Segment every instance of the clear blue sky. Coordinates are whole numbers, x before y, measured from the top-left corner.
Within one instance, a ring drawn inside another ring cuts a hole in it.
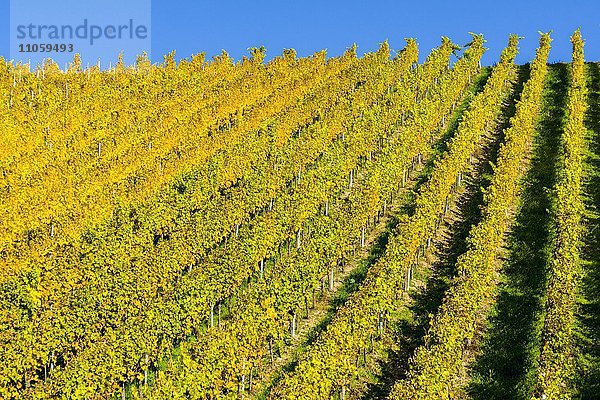
[[[405,36],[418,38],[422,59],[431,48],[437,45],[442,35],[448,36],[460,45],[469,41],[468,31],[483,33],[488,41],[487,45],[490,49],[483,59],[485,64],[495,63],[509,33],[517,33],[526,37],[521,43],[521,53],[517,60],[521,64],[533,58],[539,31],[553,30],[554,43],[550,58],[552,62],[570,60],[569,36],[579,25],[586,40],[586,60],[600,60],[600,0],[496,1],[413,1],[390,0],[302,1],[292,2],[268,0],[238,1],[217,0],[205,1],[152,0],[152,57],[155,62],[162,61],[162,55],[174,49],[179,59],[203,51],[210,57],[224,49],[237,59],[247,54],[247,47],[265,45],[269,58],[281,53],[283,48],[295,48],[300,56],[305,56],[324,48],[332,55],[338,55],[354,42],[358,44],[359,53],[375,50],[381,41],[388,39],[392,49],[401,49]],[[9,57],[9,0],[0,0],[0,56]]]

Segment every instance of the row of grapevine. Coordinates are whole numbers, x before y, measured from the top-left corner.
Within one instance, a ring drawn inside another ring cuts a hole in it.
[[[198,87],[186,88],[184,81],[176,78],[190,75],[178,69],[163,77],[165,86],[148,84],[161,78],[161,69],[157,68],[147,72],[123,71],[118,73],[76,72],[51,74],[42,78],[30,73],[22,74],[10,91],[20,100],[12,105],[24,110],[10,110],[15,126],[6,127],[8,132],[13,129],[20,138],[12,138],[2,145],[3,173],[3,186],[12,189],[6,194],[7,212],[19,210],[28,223],[23,227],[34,232],[53,217],[55,236],[64,236],[63,231],[66,227],[54,196],[72,196],[66,189],[65,184],[89,184],[89,180],[99,178],[98,174],[106,174],[108,180],[102,183],[110,184],[110,177],[123,179],[118,169],[126,167],[133,168],[128,162],[140,158],[146,162],[162,157],[159,153],[172,150],[171,143],[162,141],[181,141],[176,136],[189,135],[189,126],[182,130],[176,126],[189,113],[194,116],[207,114],[205,102],[223,97],[232,105],[237,105],[233,98],[245,98],[244,103],[251,104],[253,99],[258,102],[269,93],[277,92],[278,84],[304,87],[306,77],[323,70],[324,58],[320,57],[301,68],[289,68],[291,73],[273,75],[271,86],[267,86],[269,67],[258,62],[249,62],[236,68],[244,73],[229,83],[240,91],[236,97],[231,90],[224,90],[203,101],[204,91],[209,91],[208,83],[198,77]],[[23,234],[19,229],[20,218],[13,222],[2,218],[6,234],[14,235]],[[193,120],[199,137],[210,134],[209,121],[201,124]],[[47,209],[39,209],[40,202],[28,203],[23,199],[46,199]],[[256,85],[257,93],[251,92],[244,86],[248,80]],[[19,146],[20,141],[27,141],[29,146]],[[25,149],[17,155],[13,153],[19,148]],[[76,182],[60,180],[64,176]],[[29,119],[17,119],[22,114]],[[37,169],[30,171],[31,165],[36,165]],[[155,88],[148,94],[148,86]],[[224,118],[211,115],[216,120]],[[154,107],[153,99],[160,106]],[[63,118],[52,118],[58,114]]]
[[[266,63],[264,47],[248,49],[250,54],[237,63],[225,52],[207,62],[203,53],[177,63],[172,52],[157,66],[144,54],[129,68],[122,60],[105,72],[98,66],[83,68],[79,54],[63,72],[50,59],[38,67],[0,60],[0,230],[0,399],[234,399],[257,398],[336,400],[377,397],[384,386],[390,400],[496,396],[513,389],[534,400],[567,399],[592,394],[595,382],[593,274],[586,273],[582,245],[593,242],[594,229],[585,229],[584,179],[595,160],[586,163],[586,123],[592,124],[594,95],[587,98],[583,40],[579,29],[570,37],[573,47],[569,89],[566,97],[567,65],[548,66],[551,36],[542,32],[535,58],[528,67],[516,68],[519,37],[511,34],[496,66],[481,69],[484,36],[475,34],[463,52],[446,37],[419,66],[417,40],[406,38],[406,47],[393,58],[386,40],[377,51],[357,57],[355,44],[339,57],[327,58],[325,50],[300,59],[292,49]],[[454,206],[469,214],[461,184],[466,173],[491,184],[477,191],[477,223],[459,222],[461,239],[448,238],[447,221],[455,221]],[[425,277],[426,293],[414,292],[422,283],[419,265],[447,255],[426,250],[438,239],[445,243],[456,272],[437,287],[439,276]],[[519,94],[513,88],[518,70],[530,74]],[[559,155],[557,166],[531,154]],[[440,305],[431,315],[430,293]],[[511,262],[504,262],[509,238]],[[544,113],[542,98],[553,99]],[[540,212],[548,222],[539,225]]]
[[[317,289],[327,279],[331,282],[335,267],[342,261],[348,248],[360,243],[361,228],[365,228],[365,222],[382,212],[389,195],[396,190],[401,176],[421,151],[426,155],[431,138],[421,132],[431,132],[449,110],[470,79],[463,69],[470,66],[472,75],[477,68],[476,63],[467,64],[459,62],[458,69],[439,75],[447,64],[430,57],[418,74],[437,71],[429,80],[439,79],[439,86],[430,87],[430,95],[415,106],[414,114],[429,115],[420,120],[408,119],[398,133],[398,140],[387,143],[365,163],[362,174],[358,174],[347,196],[329,201],[327,209],[307,223],[303,230],[311,232],[302,239],[301,247],[266,264],[257,281],[253,281],[228,307],[233,310],[230,317],[219,322],[216,327],[183,347],[186,369],[169,371],[169,379],[161,378],[152,393],[158,398],[170,391],[176,376],[182,390],[188,390],[195,397],[201,397],[200,393],[210,393],[215,397],[226,396],[235,397],[240,383],[244,387],[246,379],[257,380],[274,354],[274,347],[283,347],[283,340],[289,328],[293,337],[302,310],[308,312],[308,306]],[[452,48],[447,46],[444,52],[446,60]],[[194,382],[189,388],[186,382]],[[426,68],[431,64],[434,68]]]
[[[380,339],[386,335],[386,321],[398,304],[399,295],[405,282],[405,277],[421,248],[436,228],[438,219],[455,185],[458,174],[467,168],[471,154],[478,146],[479,139],[488,126],[499,114],[514,72],[513,58],[516,51],[516,40],[511,40],[499,65],[495,68],[482,93],[475,97],[459,126],[457,135],[450,141],[448,153],[435,166],[431,177],[416,201],[417,206],[415,214],[409,218],[403,218],[387,247],[383,256],[368,273],[365,281],[360,288],[338,312],[327,329],[305,355],[300,358],[298,366],[293,373],[287,375],[276,390],[276,395],[285,398],[328,398],[337,394],[343,397],[362,391],[357,378],[361,372],[359,365],[361,359],[366,358],[366,353],[375,348]],[[482,38],[476,37],[475,55],[474,60],[478,60],[482,52]]]
[[[280,74],[277,68],[279,58],[265,68],[266,75],[257,73],[263,54],[253,53],[258,59],[236,65],[226,54],[215,57],[213,62],[205,64],[203,55],[193,57],[190,63],[182,62],[176,70],[170,66],[168,75],[160,73],[160,69],[150,67],[148,59],[144,56],[139,58],[135,68],[126,69],[120,62],[111,73],[99,73],[98,68],[92,67],[82,71],[78,54],[65,74],[51,61],[38,67],[33,75],[28,66],[7,64],[9,70],[3,77],[2,88],[8,99],[7,115],[16,123],[2,140],[2,158],[6,160],[5,171],[9,174],[19,174],[24,166],[19,165],[20,160],[29,159],[43,167],[51,161],[47,153],[52,149],[55,157],[64,162],[75,153],[81,158],[91,161],[108,160],[115,156],[114,151],[123,150],[120,146],[106,146],[99,156],[92,151],[105,132],[99,127],[107,122],[112,112],[119,112],[120,122],[130,124],[136,116],[136,123],[146,123],[140,120],[143,106],[160,97],[161,102],[156,104],[155,112],[161,116],[170,107],[180,106],[175,111],[181,111],[181,99],[188,102],[194,97],[193,111],[211,112],[212,123],[220,123],[227,114],[217,114],[225,104],[219,104],[236,90],[244,89],[241,79],[251,80],[251,84],[265,86],[267,74]],[[33,111],[43,106],[51,114],[63,115],[68,105],[68,123],[60,124]],[[78,129],[85,125],[74,125],[77,121],[89,123],[93,130],[84,135]],[[45,136],[41,139],[34,128],[44,122]],[[69,153],[62,153],[62,144],[71,138]],[[113,84],[117,90],[108,90],[112,86],[100,85],[104,82]],[[164,94],[162,84],[166,84],[169,91]],[[242,104],[249,106],[251,97]],[[153,86],[149,78],[160,84]],[[14,147],[7,147],[9,143],[19,144]],[[49,147],[47,142],[54,142],[55,146]],[[89,146],[90,152],[81,152]],[[145,96],[138,96],[143,89]],[[144,119],[152,116],[143,114]],[[120,132],[110,132],[115,136]],[[315,65],[324,65],[321,61]]]
[[[521,189],[521,181],[527,170],[547,68],[546,64],[550,47],[550,36],[546,34],[540,38],[540,46],[531,68],[530,78],[525,85],[510,127],[504,132],[505,142],[501,147],[490,186],[484,197],[485,206],[481,222],[472,228],[468,240],[468,250],[458,258],[456,268],[459,275],[453,280],[441,307],[433,319],[425,339],[425,344],[418,348],[410,363],[408,378],[395,384],[390,399],[426,399],[455,398],[459,395],[463,382],[461,373],[468,364],[470,345],[482,323],[483,316],[493,300],[497,278],[498,260],[504,238],[514,220],[514,209],[518,205]]]
[[[13,257],[3,257],[2,262],[6,265],[5,274],[1,277],[9,281],[5,284],[7,289],[4,294],[10,304],[5,307],[14,309],[8,315],[23,315],[23,311],[30,309],[32,313],[40,316],[38,324],[44,325],[42,321],[48,321],[44,317],[48,315],[49,303],[60,297],[62,292],[72,292],[71,278],[64,279],[70,275],[70,270],[76,265],[62,265],[67,263],[66,259],[72,259],[70,252],[71,247],[69,242],[64,243],[65,239],[60,235],[50,238],[36,238],[35,233],[32,238],[19,244],[24,248],[21,253],[21,263],[17,262]],[[27,327],[21,337],[26,337],[35,325],[26,317],[17,324],[13,320],[8,326],[13,326],[18,332],[23,326]],[[220,135],[214,139],[213,145],[204,146],[207,150],[212,151],[219,148],[215,144],[229,141],[223,141],[224,137]],[[160,214],[164,210],[158,206],[149,210],[154,212],[155,219],[150,221],[158,220],[160,216],[164,222],[166,216]],[[5,333],[6,341],[14,343],[14,331],[9,329]],[[22,262],[25,268],[18,268],[19,274],[15,276],[9,273],[10,269],[18,267]],[[37,201],[27,196],[20,196],[34,204],[45,204],[44,201]],[[7,218],[8,221],[17,221],[21,218],[26,218],[27,213],[20,213],[22,217],[16,218]],[[21,299],[21,305],[11,300],[17,291],[16,297]],[[101,213],[89,212],[85,214],[98,218]],[[103,212],[109,215],[114,207],[108,206]],[[160,226],[147,225],[148,230],[158,230]],[[53,305],[53,311],[60,310],[61,302]],[[25,281],[27,287],[21,288],[17,287],[21,281]],[[60,204],[73,204],[66,197]],[[45,341],[32,341],[43,348]],[[316,92],[328,93],[317,85]],[[98,187],[107,187],[101,179]],[[342,64],[352,64],[351,59],[354,57],[345,57],[351,60]],[[90,185],[83,185],[84,190],[90,190]],[[148,181],[151,187],[158,182]],[[94,202],[101,203],[98,198],[93,198]],[[33,242],[33,249],[29,248],[29,242]],[[39,297],[43,297],[42,304],[39,304]],[[324,64],[324,59],[316,64]],[[12,352],[17,358],[19,353]],[[336,72],[328,76],[335,77]],[[70,307],[64,307],[66,313]],[[289,127],[290,132],[296,127]],[[336,67],[331,70],[341,70]],[[334,84],[339,79],[333,79]],[[82,229],[78,225],[76,229]],[[347,66],[340,69],[347,69]]]
[[[176,308],[163,312],[163,307],[169,306],[159,301],[162,296],[171,295],[182,271],[188,272],[189,259],[184,257],[199,257],[193,253],[199,246],[189,246],[209,240],[197,228],[205,223],[201,212],[194,221],[172,217],[186,230],[183,235],[176,231],[170,237],[158,246],[153,246],[151,234],[140,229],[128,230],[128,222],[121,222],[117,232],[100,233],[97,243],[88,244],[90,250],[82,252],[85,257],[76,267],[78,274],[95,277],[83,286],[76,287],[72,294],[66,293],[66,302],[54,303],[46,315],[51,329],[37,346],[41,349],[61,348],[60,339],[68,345],[67,351],[72,353],[64,364],[69,364],[68,372],[52,371],[57,387],[61,387],[60,376],[81,374],[83,378],[93,380],[103,374],[123,376],[121,370],[108,368],[100,370],[100,365],[119,363],[127,366],[127,374],[133,374],[138,364],[138,358],[131,358],[130,343],[141,345],[148,342],[160,347],[159,351],[152,351],[147,347],[138,350],[142,359],[144,354],[150,354],[150,363],[161,358],[161,354],[169,352],[172,340],[189,335],[190,330],[177,330],[184,324],[189,324],[185,313],[179,315]],[[92,371],[84,364],[90,357],[98,354],[97,342],[107,343],[106,332],[110,330],[126,331],[109,343],[118,347],[109,353],[101,363],[95,361],[96,369]],[[172,207],[172,214],[184,215],[194,208],[201,207],[202,203],[188,204],[181,202],[175,185],[173,195],[176,201],[151,202],[152,207]],[[407,70],[416,59],[415,46],[411,43],[406,62],[399,61]],[[382,51],[383,55],[377,54],[371,62],[375,68],[390,56],[386,51]],[[319,134],[324,136],[327,132],[321,128],[313,136],[306,134],[297,139],[306,142],[318,140],[315,136]],[[355,108],[361,109],[362,89],[356,92]],[[153,328],[147,331],[140,331],[139,319],[143,316],[145,325]],[[129,357],[122,361],[116,361],[123,351],[128,351]],[[61,356],[59,351],[53,356],[51,352],[47,362],[51,370],[52,358]],[[85,332],[85,336],[77,337],[76,341],[71,338],[78,332]],[[155,217],[151,212],[144,216],[143,209],[140,218]],[[169,323],[169,329],[159,329],[162,323]],[[78,379],[67,379],[62,384],[71,384]],[[95,300],[81,303],[83,297]],[[198,321],[187,328],[198,328]],[[347,114],[339,114],[338,118],[349,118]],[[339,123],[334,120],[332,127],[339,127]],[[95,386],[90,385],[86,390],[93,391]],[[128,314],[124,321],[121,311]],[[141,281],[134,281],[140,276],[145,278]],[[125,211],[125,221],[130,210]],[[103,385],[96,379],[95,385]],[[38,390],[46,390],[42,384]],[[156,269],[157,264],[165,268]],[[159,337],[148,334],[155,332]],[[366,84],[370,91],[374,89]],[[125,234],[128,240],[123,242]],[[125,329],[131,324],[131,330]],[[230,207],[237,207],[234,202]],[[136,366],[130,367],[133,362]]]
[[[23,374],[29,374],[38,379],[40,369],[54,369],[59,359],[64,363],[68,362],[69,354],[81,347],[81,343],[93,339],[89,327],[93,321],[88,320],[91,314],[73,312],[82,308],[82,294],[90,292],[89,285],[104,285],[107,290],[112,284],[100,279],[97,262],[102,262],[115,273],[114,268],[130,269],[130,258],[123,255],[120,260],[114,260],[119,254],[114,248],[122,243],[125,235],[129,238],[128,243],[143,243],[146,250],[153,243],[155,225],[169,220],[169,214],[163,213],[168,204],[161,197],[135,208],[126,208],[128,212],[136,211],[135,218],[144,222],[147,230],[142,237],[138,224],[138,229],[130,229],[134,218],[117,213],[106,225],[89,231],[80,242],[69,243],[57,242],[56,248],[44,255],[46,259],[43,264],[38,264],[30,254],[26,261],[29,270],[9,279],[7,270],[3,278],[5,282],[2,292],[2,303],[7,323],[1,333],[3,358],[3,379],[17,386],[25,380],[24,386],[28,385],[28,378],[23,378]],[[178,198],[177,185],[173,185],[165,197]],[[102,302],[102,297],[85,301],[86,306],[98,308],[96,302]],[[334,83],[319,89],[325,96],[328,92],[324,88],[332,86],[332,91],[340,90]],[[99,279],[96,283],[87,280],[95,276]],[[340,80],[350,87],[348,80]],[[25,285],[18,283],[24,280]]]
[[[191,107],[184,108],[179,115],[177,106],[172,105],[161,113],[150,104],[134,107],[123,101],[125,109],[111,110],[110,120],[99,123],[90,122],[84,115],[75,121],[93,132],[103,131],[104,140],[97,139],[97,147],[85,145],[78,151],[77,146],[80,141],[87,142],[88,138],[79,132],[84,128],[67,123],[63,129],[70,131],[72,136],[58,142],[48,133],[41,151],[43,157],[37,170],[21,173],[18,168],[38,164],[34,158],[28,163],[13,163],[5,171],[5,213],[3,235],[7,235],[2,248],[12,256],[2,261],[7,268],[14,269],[27,262],[19,254],[33,255],[56,247],[58,243],[78,240],[84,229],[107,220],[117,204],[143,201],[174,178],[196,166],[205,164],[204,173],[211,183],[228,186],[257,161],[239,154],[254,154],[247,149],[261,148],[265,138],[255,138],[271,124],[274,146],[281,146],[298,129],[313,121],[319,114],[319,108],[330,104],[351,87],[345,87],[344,71],[358,73],[358,62],[352,50],[344,56],[325,65],[324,57],[318,58],[304,68],[289,67],[291,73],[275,76],[272,87],[257,85],[256,96],[265,97],[249,110],[240,109],[244,114],[220,131],[211,132],[208,120],[202,126],[195,116],[203,114],[202,108],[197,112]],[[71,105],[71,98],[59,100],[62,108],[58,113],[68,115],[86,110],[87,102],[82,101]],[[105,85],[111,89],[124,85],[140,75],[122,73],[124,82]],[[224,169],[222,152],[236,158]],[[102,84],[104,73],[94,75],[95,82],[88,90]],[[266,67],[261,64],[254,67],[254,75],[265,75]],[[181,95],[190,104],[194,104],[199,94],[192,92],[196,97]],[[280,115],[288,116],[276,124],[269,122]],[[154,75],[143,75],[142,83],[154,79]],[[232,92],[227,94],[227,102],[234,104]],[[251,99],[253,91],[237,96]],[[123,120],[122,115],[131,115],[136,121]],[[36,131],[50,128],[35,123]],[[134,92],[127,95],[133,99],[140,95]],[[314,74],[323,79],[306,79]],[[160,91],[155,101],[163,102]],[[48,261],[42,256],[38,256],[39,262]],[[252,131],[256,137],[243,136]],[[140,85],[128,85],[130,91]],[[43,109],[32,114],[45,114]],[[77,79],[85,81],[80,72]],[[106,104],[100,98],[95,103]],[[173,90],[167,85],[163,90]],[[206,196],[217,190],[216,186]]]
[[[346,180],[348,171],[371,147],[364,146],[365,140],[374,135],[371,142],[377,143],[378,131],[374,129],[353,129],[344,133],[344,139],[335,142],[310,169],[306,170],[299,182],[273,200],[272,209],[255,217],[249,224],[242,226],[228,239],[227,243],[211,252],[205,260],[198,261],[198,265],[188,269],[188,265],[181,260],[181,255],[194,254],[195,242],[203,240],[203,235],[195,226],[195,220],[185,229],[191,235],[178,235],[165,242],[166,247],[148,255],[140,254],[140,260],[134,264],[138,271],[144,271],[145,277],[164,287],[165,291],[155,291],[153,284],[117,290],[118,297],[123,301],[115,302],[127,310],[130,316],[127,320],[117,322],[117,337],[99,341],[112,361],[126,366],[125,376],[108,368],[90,375],[86,373],[88,363],[92,363],[99,352],[96,345],[84,350],[74,363],[56,375],[56,379],[66,386],[78,381],[71,378],[81,374],[96,386],[102,378],[110,382],[126,379],[133,380],[140,369],[149,369],[144,355],[149,355],[154,364],[172,349],[168,344],[194,333],[199,334],[215,298],[222,298],[235,291],[257,268],[259,259],[265,259],[264,251],[276,252],[278,243],[295,232],[290,225],[306,217],[324,201],[323,196],[329,194],[335,187],[333,183]],[[415,47],[411,45],[408,52],[398,61],[404,65],[407,71],[416,58]],[[125,300],[133,297],[148,299],[148,304],[134,304]],[[123,271],[124,276],[134,276],[140,273],[135,271]],[[101,314],[94,314],[94,320],[102,321],[105,316]],[[179,279],[182,269],[189,271]],[[309,195],[307,188],[311,188],[315,192]],[[134,350],[127,346],[131,343],[135,344]],[[106,288],[98,287],[100,294]],[[357,125],[366,128],[359,120]]]
[[[587,107],[583,45],[585,44],[578,29],[571,38],[573,46],[573,60],[571,66],[571,81],[568,97],[568,106],[567,117],[561,142],[562,158],[556,188],[557,203],[554,216],[555,232],[552,238],[552,257],[549,263],[549,273],[547,290],[541,353],[539,361],[534,398],[539,399],[571,399],[573,395],[571,384],[575,374],[574,331],[577,286],[580,273],[580,249],[582,237],[582,218],[584,207],[582,194],[583,157],[585,136],[584,117]]]

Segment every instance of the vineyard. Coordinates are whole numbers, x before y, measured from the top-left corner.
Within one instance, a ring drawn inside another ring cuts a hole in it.
[[[0,399],[296,399],[300,400],[403,399],[594,399],[600,395],[600,64],[584,61],[584,41],[579,30],[572,35],[572,61],[550,64],[551,34],[541,34],[534,59],[522,66],[515,63],[522,38],[512,34],[495,65],[484,68],[479,60],[486,51],[484,36],[472,34],[471,42],[461,47],[445,37],[419,64],[419,46],[412,38],[396,53],[384,41],[377,51],[358,57],[355,45],[338,57],[328,57],[325,50],[300,59],[291,48],[267,62],[265,48],[251,48],[249,56],[236,62],[225,52],[207,61],[202,53],[178,62],[171,52],[159,66],[142,54],[131,67],[121,60],[112,68],[84,67],[78,54],[65,71],[50,60],[37,67],[0,60]]]

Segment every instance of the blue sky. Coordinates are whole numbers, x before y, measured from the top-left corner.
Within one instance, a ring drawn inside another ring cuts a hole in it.
[[[448,36],[460,45],[469,41],[468,31],[483,33],[490,49],[483,59],[484,64],[494,63],[505,44],[509,33],[517,33],[524,36],[517,62],[523,63],[533,59],[539,31],[553,30],[554,41],[550,61],[568,61],[570,57],[569,35],[580,25],[586,42],[586,60],[600,60],[600,0],[528,1],[392,1],[382,0],[360,1],[298,1],[294,2],[265,0],[241,1],[180,1],[152,0],[152,59],[156,62],[162,61],[162,55],[176,49],[178,58],[186,57],[199,52],[206,52],[209,57],[218,54],[223,48],[237,60],[247,54],[247,47],[265,45],[268,58],[278,55],[285,48],[295,48],[301,57],[326,48],[330,56],[339,55],[353,43],[357,43],[359,53],[375,50],[380,42],[387,39],[394,50],[403,47],[405,37],[415,37],[419,41],[422,58],[438,44],[442,35]],[[9,0],[0,0],[0,55],[9,59]],[[46,0],[60,7],[61,1]]]

